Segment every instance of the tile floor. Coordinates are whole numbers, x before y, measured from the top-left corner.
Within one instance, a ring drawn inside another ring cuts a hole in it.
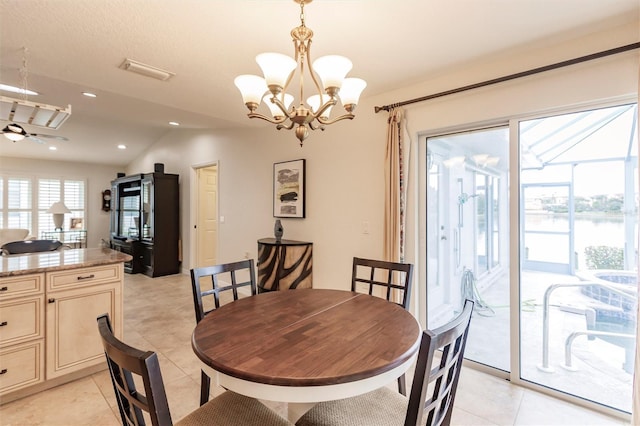
[[[124,340],[133,346],[158,352],[173,420],[177,420],[198,407],[200,374],[199,362],[191,350],[190,337],[195,324],[189,276],[177,275],[152,279],[142,275],[127,275],[125,279]],[[461,374],[452,423],[456,425],[626,425],[623,421],[511,384],[507,381],[465,367]],[[119,425],[113,389],[106,371],[0,406],[0,425]],[[286,408],[283,404],[268,404],[283,413]],[[212,393],[217,394],[221,389],[212,389]]]

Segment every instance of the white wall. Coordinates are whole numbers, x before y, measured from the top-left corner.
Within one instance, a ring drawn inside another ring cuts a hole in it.
[[[87,208],[85,220],[85,227],[87,231],[87,247],[99,247],[102,239],[109,240],[109,213],[101,210],[102,204],[102,191],[110,188],[110,181],[116,178],[117,172],[123,170],[112,166],[106,166],[94,164],[86,164],[57,161],[46,161],[21,158],[0,157],[0,169],[4,173],[15,173],[23,176],[46,177],[56,177],[72,179],[84,179],[87,183],[86,191],[87,203]]]
[[[351,260],[353,256],[381,257],[382,252],[381,239],[383,199],[378,189],[383,186],[382,175],[377,172],[384,158],[385,117],[379,116],[373,117],[373,108],[363,108],[355,121],[336,124],[321,133],[313,133],[301,148],[293,133],[272,128],[243,131],[213,132],[175,131],[156,143],[149,152],[129,165],[127,173],[151,171],[155,162],[165,162],[165,173],[180,173],[181,209],[181,232],[184,250],[183,269],[187,270],[192,266],[190,252],[194,218],[191,211],[190,184],[192,166],[219,161],[219,215],[225,217],[225,222],[219,225],[219,258],[221,262],[241,260],[247,250],[254,260],[257,256],[257,239],[273,236],[272,193],[273,163],[304,158],[306,162],[306,219],[282,219],[285,239],[309,241],[314,242],[314,287],[344,288],[351,273]],[[362,234],[362,224],[369,221],[370,234]],[[371,121],[376,122],[373,129]]]

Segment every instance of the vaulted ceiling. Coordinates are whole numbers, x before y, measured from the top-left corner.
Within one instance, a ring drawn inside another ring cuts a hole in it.
[[[239,74],[260,74],[254,55],[268,50],[294,55],[289,31],[299,24],[299,6],[291,0],[0,0],[0,82],[20,87],[25,83],[19,72],[26,57],[28,87],[41,95],[29,99],[60,106],[72,105],[72,116],[58,131],[25,126],[27,131],[67,136],[69,142],[58,142],[60,151],[52,153],[43,145],[27,140],[15,143],[0,139],[0,155],[59,160],[64,150],[64,160],[123,165],[170,130],[169,121],[181,122],[181,128],[231,128],[264,125],[246,118],[246,109],[232,80]],[[355,65],[350,75],[364,78],[369,84],[362,97],[379,94],[497,55],[574,38],[639,19],[640,3],[635,0],[317,0],[305,7],[306,25],[314,31],[312,58],[334,53],[349,57]],[[119,68],[126,57],[176,73],[174,77],[165,82],[130,73]],[[81,95],[85,90],[99,95],[94,100]],[[114,148],[121,142],[130,148],[123,152]],[[22,97],[0,91],[1,96]]]

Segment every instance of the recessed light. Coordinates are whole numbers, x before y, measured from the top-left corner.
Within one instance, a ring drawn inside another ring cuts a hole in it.
[[[173,126],[178,126],[181,124],[179,123],[174,121],[170,121],[169,124]]]
[[[97,96],[96,94],[89,92],[82,92],[83,95],[87,97],[96,98]]]
[[[56,151],[57,149],[57,147],[53,146],[49,146],[49,147],[48,149],[52,151]]]
[[[0,84],[0,90],[14,93],[30,95],[38,95],[39,93],[29,90],[8,85],[2,84]]]
[[[123,144],[119,144],[117,147],[117,148],[122,150],[127,149],[127,146]]]

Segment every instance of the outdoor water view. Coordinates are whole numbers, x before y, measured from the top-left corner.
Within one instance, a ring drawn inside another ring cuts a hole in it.
[[[542,386],[541,390],[557,392],[625,412],[631,411],[637,299],[638,233],[637,104],[628,104],[519,122],[519,164],[510,164],[509,159],[509,127],[505,126],[427,138],[428,157],[426,226],[428,325],[442,321],[438,314],[447,306],[458,307],[466,297],[476,301],[466,352],[466,359],[509,373],[512,378]],[[519,321],[518,341],[510,341],[510,330],[514,317]],[[519,188],[513,188],[508,184],[513,169],[519,172]],[[520,303],[516,306],[511,305],[511,295],[518,291]],[[515,211],[509,207],[515,195],[520,207]],[[511,356],[519,354],[518,366],[511,365]],[[510,223],[518,223],[518,229],[510,229]],[[478,158],[493,160],[479,162]]]
[[[614,195],[610,200],[608,196],[599,196],[599,200],[605,200],[601,207],[597,200],[594,207],[583,206],[579,213],[577,205],[573,224],[575,235],[575,261],[577,269],[593,269],[594,265],[587,265],[587,247],[595,247],[602,246],[611,248],[611,264],[605,269],[624,269],[624,259],[623,255],[625,228],[624,218],[620,203],[621,195]],[[546,207],[542,210],[536,211],[528,210],[526,214],[526,222],[536,229],[559,233],[566,232],[571,228],[566,205],[564,213],[555,205]],[[540,260],[552,262],[565,258],[569,252],[567,245],[549,244],[549,237],[542,235],[528,237],[527,254]],[[586,203],[588,199],[584,197],[575,197],[581,198],[580,203]]]

